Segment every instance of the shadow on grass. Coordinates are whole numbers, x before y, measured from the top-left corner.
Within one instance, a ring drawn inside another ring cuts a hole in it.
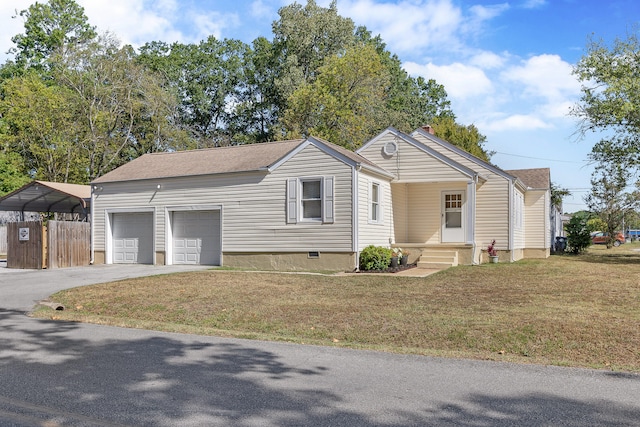
[[[549,393],[500,395],[494,390],[479,394],[466,394],[464,389],[442,398],[437,388],[443,384],[431,380],[437,368],[429,374],[418,369],[410,374],[425,379],[407,384],[374,380],[377,372],[372,372],[371,381],[363,378],[349,387],[339,380],[339,367],[311,365],[313,349],[295,365],[285,363],[282,355],[264,350],[250,342],[178,336],[82,325],[74,323],[27,319],[20,312],[0,310],[0,379],[4,387],[0,393],[0,425],[8,425],[174,426],[178,425],[235,426],[261,425],[270,426],[456,426],[464,425],[519,426],[559,425],[568,426],[598,425],[603,426],[635,425],[640,418],[640,408],[621,405],[602,399],[583,400],[562,398]],[[336,364],[359,364],[358,354],[350,353],[337,357]]]

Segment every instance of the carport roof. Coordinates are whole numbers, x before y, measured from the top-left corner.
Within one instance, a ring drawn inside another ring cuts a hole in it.
[[[91,195],[90,185],[83,185],[40,181],[36,180],[5,196],[0,199],[0,211],[41,212],[72,213],[86,213],[90,205]]]

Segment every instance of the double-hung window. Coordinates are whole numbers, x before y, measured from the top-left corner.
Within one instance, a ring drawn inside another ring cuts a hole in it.
[[[316,179],[302,179],[300,183],[301,187],[301,208],[302,213],[301,220],[322,220],[322,181],[321,177]]]
[[[334,223],[334,177],[322,176],[324,177],[311,177],[291,178],[287,180],[287,223],[311,222]]]
[[[381,189],[379,183],[372,182],[370,186],[369,199],[369,210],[370,208],[369,218],[370,222],[374,223],[378,223],[382,221],[381,198]]]

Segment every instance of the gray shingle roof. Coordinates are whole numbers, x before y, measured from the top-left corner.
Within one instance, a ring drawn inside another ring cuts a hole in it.
[[[546,189],[550,188],[550,168],[535,168],[533,169],[528,169],[510,170],[504,171],[509,174],[518,178],[530,189]]]
[[[98,183],[189,176],[217,174],[263,170],[275,163],[304,142],[303,138],[295,140],[264,143],[174,152],[145,154],[94,180],[93,183]]]

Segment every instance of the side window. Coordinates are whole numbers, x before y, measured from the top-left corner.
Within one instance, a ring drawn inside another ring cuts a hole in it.
[[[380,184],[374,182],[370,184],[369,193],[369,211],[370,209],[369,218],[370,222],[377,223],[382,221],[381,198],[382,198]]]
[[[302,220],[322,220],[322,179],[301,179],[301,202]]]
[[[287,193],[286,198],[287,223],[310,222],[334,223],[334,177],[304,177],[302,178],[292,178],[288,179],[286,189]]]

